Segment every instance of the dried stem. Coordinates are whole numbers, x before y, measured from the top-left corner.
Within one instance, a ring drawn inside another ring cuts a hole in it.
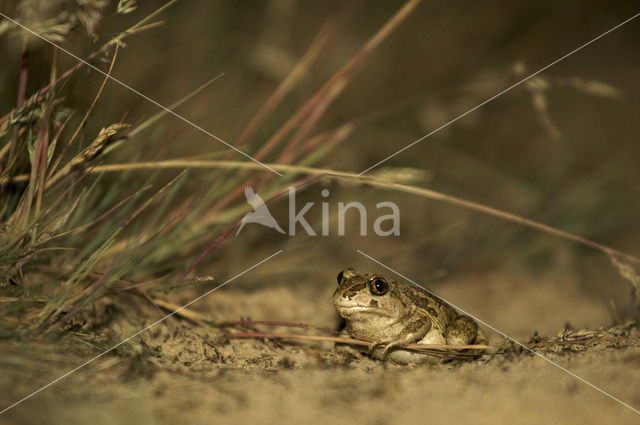
[[[338,337],[294,334],[270,333],[256,332],[250,332],[246,333],[235,333],[227,335],[230,338],[263,338],[286,339],[299,339],[315,341],[335,342],[353,345],[367,346],[371,345],[371,342],[357,339]],[[436,344],[409,344],[402,347],[406,349],[419,351],[424,350],[485,350],[493,347],[486,345],[458,345]]]
[[[336,73],[283,125],[262,147],[254,156],[255,159],[260,160],[264,157],[283,140],[286,135],[305,117],[306,117],[319,101],[330,91],[332,87],[348,77],[353,71],[384,39],[388,37],[393,30],[413,11],[420,2],[420,0],[409,0],[383,27],[379,29],[355,55]]]
[[[555,228],[527,218],[482,204],[428,189],[396,183],[369,176],[359,176],[354,173],[300,166],[277,164],[266,164],[270,167],[278,171],[320,176],[324,176],[337,179],[413,194],[484,214],[519,224],[574,242],[596,249],[608,255],[625,259],[636,264],[640,264],[640,258],[563,230]],[[128,164],[113,164],[94,167],[90,172],[95,173],[150,169],[156,170],[162,168],[199,168],[262,169],[262,165],[251,162],[221,161],[168,160],[153,162],[143,162]],[[17,176],[14,181],[27,180],[29,176]]]

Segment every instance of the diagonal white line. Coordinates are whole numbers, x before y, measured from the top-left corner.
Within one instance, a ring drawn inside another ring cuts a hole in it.
[[[360,176],[415,145],[469,114],[497,98],[505,93],[518,86],[577,52],[624,25],[640,16],[640,12],[631,17],[589,41],[580,46],[556,60],[505,89],[460,115],[425,135],[373,165],[358,174]]]
[[[139,335],[158,324],[194,303],[203,298],[241,276],[269,260],[284,251],[282,249],[257,263],[226,281],[208,291],[186,304],[146,327],[133,334],[124,340],[115,345],[87,361],[79,366],[59,377],[42,387],[0,411],[0,415],[21,403],[37,394],[84,367],[108,353],[135,337]]]
[[[4,18],[46,42],[75,59],[122,86],[148,101],[172,115],[187,123],[200,131],[244,156],[249,159],[259,164],[277,175],[282,176],[282,174],[272,168],[235,147],[219,137],[206,130],[184,117],[178,114],[149,97],[140,92],[118,79],[110,75],[77,56],[69,51],[54,43],[20,23],[0,12],[0,16]]]
[[[587,385],[626,407],[640,415],[640,411],[610,394],[579,376],[563,367],[532,349],[514,339],[506,334],[446,300],[390,267],[384,264],[360,250],[355,250],[359,253],[383,267],[424,290],[435,297],[446,303],[480,323],[509,340],[518,345],[547,362],[572,376]]]

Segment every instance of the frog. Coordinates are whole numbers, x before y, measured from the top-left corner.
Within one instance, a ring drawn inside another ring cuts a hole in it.
[[[488,341],[486,335],[474,319],[467,315],[459,313],[450,305],[430,291],[416,285],[389,279],[378,273],[360,273],[352,268],[346,268],[337,275],[338,285],[332,299],[333,306],[346,322],[346,332],[354,338],[372,342],[367,352],[374,358],[380,360],[390,359],[398,363],[421,363],[427,360],[433,362],[435,357],[401,348],[402,346],[415,343],[426,344],[444,344],[453,345],[484,344]]]

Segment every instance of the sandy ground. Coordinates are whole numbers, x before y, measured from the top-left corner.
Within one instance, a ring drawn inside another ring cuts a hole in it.
[[[173,317],[133,340],[125,351],[109,353],[0,416],[1,424],[124,424],[298,423],[317,424],[363,423],[370,424],[405,423],[512,423],[529,424],[552,423],[639,423],[640,417],[628,408],[544,360],[528,354],[499,355],[466,362],[448,362],[434,365],[402,366],[374,361],[352,349],[327,343],[229,339],[222,328]],[[489,305],[479,309],[478,315],[526,343],[535,330],[555,336],[569,316],[579,325],[611,322],[601,300],[583,295],[578,286],[562,284],[566,296],[574,298],[579,309],[567,314],[553,279],[542,279],[537,285],[523,284],[523,290],[509,303],[498,297],[505,276],[467,276],[438,289],[450,298],[473,307],[473,281],[482,278],[493,295],[492,302],[506,306],[498,311]],[[192,311],[217,321],[248,318],[312,323],[319,326],[336,327],[337,319],[329,303],[333,286],[292,289],[284,285],[248,289],[242,283],[216,292],[194,306]],[[98,347],[63,351],[51,340],[45,343],[2,342],[3,362],[0,390],[4,404],[10,404],[99,353]],[[629,405],[640,409],[640,339],[636,337],[618,348],[602,344],[575,352],[556,353],[545,351],[545,356]],[[114,321],[99,331],[107,346],[165,314],[160,311],[145,312],[123,302],[113,314]],[[193,293],[165,298],[177,303],[188,301]],[[262,327],[258,329],[301,333],[307,330]],[[104,310],[87,314],[87,319],[104,316]],[[489,331],[492,343],[500,343],[501,337]],[[535,329],[531,325],[531,317],[539,318]]]

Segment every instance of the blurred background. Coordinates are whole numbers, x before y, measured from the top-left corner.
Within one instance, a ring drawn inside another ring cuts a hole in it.
[[[635,14],[632,4],[592,2],[422,2],[414,7],[369,50],[364,47],[406,3],[402,2],[300,2],[285,0],[254,2],[224,1],[177,2],[152,19],[163,24],[124,39],[111,74],[162,105],[171,105],[217,75],[225,74],[177,108],[177,113],[236,147],[268,163],[299,164],[357,174]],[[325,177],[306,182],[303,175],[287,172],[282,180],[265,169],[244,170],[190,168],[173,203],[215,192],[181,232],[181,247],[123,275],[134,280],[179,275],[216,239],[248,211],[241,189],[250,184],[267,199],[294,181],[306,183],[297,193],[298,212],[307,201],[316,203],[306,218],[317,232],[321,227],[320,201],[330,202],[331,235],[310,237],[299,228],[296,236],[281,235],[262,226],[248,225],[237,237],[234,231],[197,266],[192,274],[227,279],[281,248],[285,253],[228,288],[231,293],[282,289],[317,304],[324,313],[296,311],[298,321],[328,321],[333,314],[328,305],[338,271],[349,266],[364,270],[382,269],[355,251],[359,249],[498,327],[524,336],[539,328],[553,333],[567,323],[595,327],[611,322],[610,300],[614,301],[621,315],[629,314],[629,286],[607,256],[597,250],[488,215],[400,191],[373,187],[353,178],[341,181]],[[640,93],[637,82],[639,22],[631,22],[366,173],[370,176],[429,189],[527,217],[634,255],[640,255],[638,142]],[[160,161],[181,158],[250,161],[181,120],[167,115],[101,158],[100,165]],[[162,6],[163,2],[140,2],[129,14],[116,13],[115,2],[94,2],[101,17],[93,26],[77,25],[58,42],[83,59],[113,37]],[[106,125],[122,121],[136,125],[160,111],[157,106],[110,80],[80,134],[79,151]],[[3,116],[16,106],[24,38],[6,26],[0,40],[0,108]],[[27,44],[30,54],[27,97],[48,83],[54,56],[59,73],[77,64],[75,59],[32,37]],[[110,191],[140,188],[151,180],[166,184],[185,167],[106,173],[97,182],[96,200]],[[56,89],[66,106],[82,111],[90,106],[105,77],[84,67]],[[44,20],[83,2],[2,2],[1,11],[18,19],[28,11]],[[312,108],[275,148],[261,155],[261,149],[348,63],[351,69]],[[381,201],[394,201],[402,211],[400,236],[378,237],[371,229],[379,213],[374,206]],[[337,204],[356,200],[367,206],[369,236],[359,236],[358,216],[349,214],[346,237],[337,236]],[[269,208],[286,230],[288,203],[286,195],[269,200]],[[185,300],[204,290],[189,286],[178,291]],[[74,114],[63,133],[68,138],[83,112]],[[91,62],[107,69],[112,56]],[[279,89],[283,95],[274,105],[268,103]],[[125,232],[130,237],[140,231],[134,226]],[[261,112],[265,114],[253,129],[252,123]],[[327,200],[321,196],[322,188],[331,191]]]
[[[630,2],[505,1],[212,1],[0,0],[0,11],[56,43],[115,78],[284,175],[279,176],[94,70],[78,66],[78,60],[0,19],[0,361],[7,406],[278,251],[279,255],[245,274],[176,315],[12,411],[11,423],[61,423],[184,422],[185,415],[209,424],[212,415],[237,424],[245,414],[262,423],[296,417],[294,423],[369,418],[374,423],[423,419],[428,406],[430,417],[490,418],[496,424],[507,411],[536,423],[576,422],[601,416],[621,424],[631,413],[538,359],[507,355],[454,367],[394,368],[337,350],[331,345],[228,339],[219,322],[245,319],[300,322],[336,330],[339,322],[330,302],[339,272],[347,266],[400,279],[360,251],[435,292],[454,305],[525,343],[533,336],[619,324],[632,317],[640,292],[633,256],[640,256],[640,151],[639,20],[633,20],[377,166],[379,162],[638,13]],[[640,397],[631,383],[638,363],[637,352],[604,350],[552,358],[637,407]],[[288,186],[296,184],[296,212],[314,202],[305,217],[318,236],[309,236],[299,224],[294,236],[249,223],[236,235],[238,221],[250,210],[243,189],[253,186],[284,230],[290,232]],[[375,208],[379,202],[394,202],[400,209],[400,235],[375,235],[373,221],[390,211]],[[367,207],[367,235],[360,235],[360,217],[349,210],[344,237],[338,234],[338,204],[356,201]],[[528,218],[550,227],[546,232],[505,220],[501,211]],[[601,244],[597,249],[557,235],[559,230]],[[330,234],[322,237],[322,202],[328,205]],[[631,255],[613,262],[602,245]],[[469,202],[495,209],[489,214],[468,208]],[[486,329],[493,344],[502,338]]]

